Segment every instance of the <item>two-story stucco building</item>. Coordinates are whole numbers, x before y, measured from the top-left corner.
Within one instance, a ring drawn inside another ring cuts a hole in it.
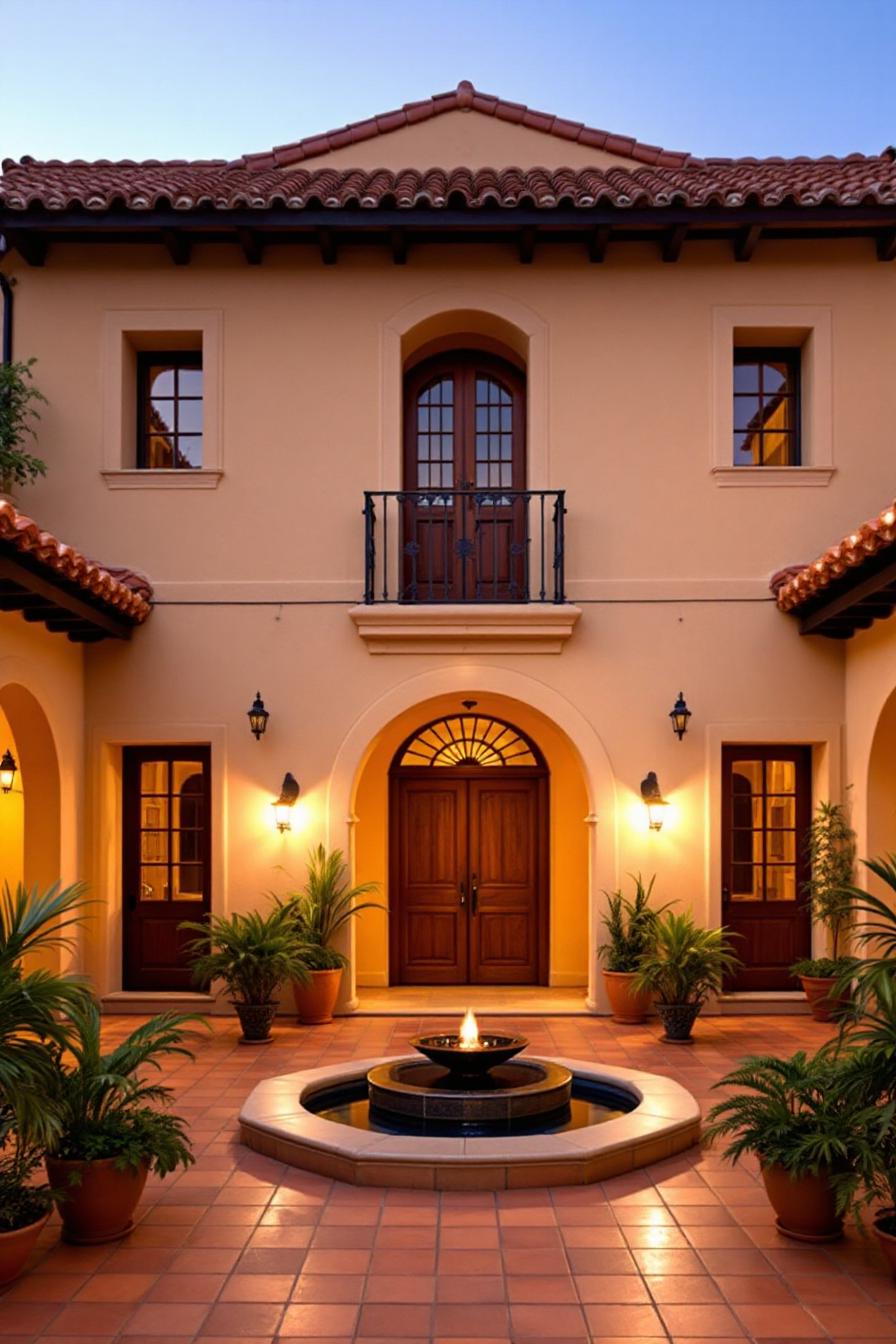
[[[700,160],[510,104],[462,83],[456,90],[346,128],[226,162],[6,162],[0,184],[5,359],[36,356],[47,477],[0,508],[0,742],[19,767],[11,791],[0,795],[1,868],[11,879],[85,878],[104,905],[82,955],[102,994],[173,995],[189,986],[176,924],[202,910],[248,908],[298,874],[312,842],[344,848],[357,879],[380,881],[389,912],[359,919],[343,1006],[356,1007],[358,985],[563,986],[600,1010],[597,950],[603,891],[655,872],[657,894],[738,931],[746,967],[731,990],[775,997],[795,988],[786,968],[811,949],[801,837],[816,802],[852,790],[861,853],[896,847],[896,633],[887,621],[896,577],[893,513],[770,591],[775,572],[812,558],[894,497],[891,426],[896,418],[896,169],[893,152],[840,159]],[[271,805],[289,771],[302,790],[281,831]],[[652,770],[667,805],[652,830],[640,785]],[[258,691],[270,715],[257,738],[246,714]],[[669,724],[680,691],[693,714],[682,737]]]

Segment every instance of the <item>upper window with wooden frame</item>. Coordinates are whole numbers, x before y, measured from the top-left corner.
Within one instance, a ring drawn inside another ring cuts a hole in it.
[[[801,350],[797,347],[758,347],[743,346],[734,348],[733,393],[733,466],[738,467],[778,467],[799,466],[801,462],[800,426],[800,380]]]
[[[194,350],[140,351],[137,357],[137,467],[144,470],[173,469],[196,470],[203,467],[204,396],[202,352]]]

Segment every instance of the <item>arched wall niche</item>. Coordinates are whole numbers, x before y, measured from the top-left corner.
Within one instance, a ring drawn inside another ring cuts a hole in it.
[[[861,857],[879,857],[896,852],[896,690],[892,690],[882,708],[874,732],[869,755],[866,787],[867,853],[863,852]],[[868,884],[878,895],[884,895],[886,890],[867,870],[862,869],[858,875],[861,886]]]

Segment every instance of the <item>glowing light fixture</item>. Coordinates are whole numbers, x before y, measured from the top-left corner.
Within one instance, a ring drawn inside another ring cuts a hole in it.
[[[277,829],[282,833],[292,830],[291,822],[292,810],[298,798],[300,791],[300,786],[292,774],[287,772],[284,777],[279,797],[273,801],[273,805]]]
[[[247,712],[251,732],[255,735],[257,741],[266,731],[269,714],[265,707],[259,690],[250,708]]]
[[[678,698],[669,714],[672,725],[673,732],[677,734],[680,741],[688,730],[688,722],[692,714],[685,701],[683,691],[680,691]]]
[[[17,771],[17,763],[10,749],[8,747],[0,760],[0,791],[7,794],[12,790]]]
[[[663,825],[663,809],[668,806],[667,802],[663,797],[655,771],[650,771],[641,783],[640,788],[641,795],[647,810],[649,829],[657,832],[661,830]]]

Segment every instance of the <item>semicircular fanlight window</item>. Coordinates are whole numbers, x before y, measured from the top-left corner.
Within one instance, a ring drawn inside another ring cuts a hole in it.
[[[485,716],[469,714],[446,717],[426,726],[409,743],[402,754],[399,764],[403,766],[481,766],[486,767],[535,766],[539,764],[529,742],[515,729],[502,721]]]

